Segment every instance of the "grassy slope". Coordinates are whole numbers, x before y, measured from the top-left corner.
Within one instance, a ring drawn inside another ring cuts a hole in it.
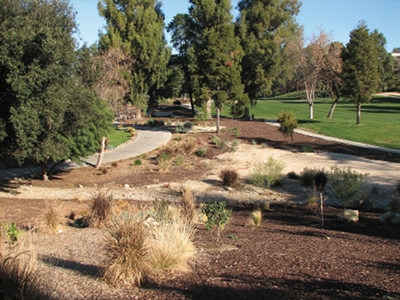
[[[278,115],[282,109],[286,111],[292,110],[299,120],[299,128],[302,128],[326,135],[389,148],[400,149],[400,99],[378,96],[374,97],[370,103],[362,105],[361,121],[362,125],[355,125],[356,121],[356,108],[353,102],[347,101],[340,101],[336,108],[333,118],[329,120],[326,117],[333,102],[331,99],[316,99],[314,106],[314,120],[309,120],[309,108],[306,100],[301,100],[298,96],[292,95],[286,95],[285,97],[281,96],[276,98],[260,99],[255,107],[251,108],[250,113],[254,115],[256,119],[272,119],[276,120]]]
[[[115,147],[123,143],[127,142],[130,138],[131,136],[129,132],[120,130],[112,130],[109,134],[108,136],[109,140],[108,144],[113,146]]]

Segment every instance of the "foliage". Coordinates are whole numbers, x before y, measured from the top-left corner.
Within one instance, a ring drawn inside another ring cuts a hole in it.
[[[155,106],[160,89],[166,80],[167,74],[167,65],[170,55],[170,51],[166,44],[164,33],[164,15],[161,10],[161,3],[155,0],[142,1],[138,0],[118,0],[114,1],[108,0],[103,0],[99,2],[98,8],[100,15],[105,18],[106,24],[106,33],[100,35],[99,45],[102,52],[111,48],[118,48],[123,50],[132,60],[132,69],[129,75],[130,95],[130,100],[134,105],[140,109],[144,109],[149,105],[150,110]]]
[[[60,216],[58,210],[55,205],[54,203],[48,205],[46,211],[44,215],[45,223],[45,227],[46,225],[45,231],[47,231],[50,233],[56,233],[60,222]]]
[[[187,121],[186,121],[183,126],[184,128],[188,129],[192,129],[193,125],[191,122]]]
[[[301,152],[306,153],[313,153],[315,152],[313,147],[310,145],[303,145],[301,149]]]
[[[343,208],[346,209],[350,205],[352,201],[356,200],[360,196],[361,190],[365,183],[368,176],[367,172],[364,174],[352,171],[350,167],[341,169],[336,166],[332,167],[331,171],[328,176],[331,187],[331,190],[336,197],[342,204]]]
[[[181,166],[183,165],[185,161],[185,157],[183,155],[179,155],[181,156],[176,157],[174,164],[176,166]]]
[[[136,159],[133,163],[133,165],[138,166],[143,164],[143,163],[141,159]]]
[[[198,149],[197,154],[198,156],[202,156],[202,157],[206,156],[207,152],[207,148],[200,148],[202,149]]]
[[[304,168],[304,169],[301,174],[301,184],[304,186],[313,186],[314,184],[314,176],[316,173],[316,169],[308,168]]]
[[[13,222],[9,224],[5,223],[4,222],[2,226],[0,229],[2,231],[0,237],[3,237],[3,235],[13,244],[18,241],[20,237],[24,234],[24,231],[18,229],[17,224],[14,222]]]
[[[222,152],[228,152],[233,153],[237,151],[239,145],[239,141],[237,140],[236,139],[231,141],[229,138],[225,138],[227,139],[220,140],[220,141],[217,145],[219,149],[221,149]]]
[[[114,220],[107,234],[106,243],[106,250],[109,257],[109,263],[104,269],[104,273],[103,278],[112,285],[119,286],[127,282],[133,285],[138,286],[145,282],[149,274],[149,246],[146,242],[148,235],[148,231],[142,220],[138,221],[136,216],[126,215]]]
[[[229,168],[224,168],[226,169],[222,169],[219,176],[222,181],[222,184],[225,186],[230,186],[228,187],[234,186],[238,183],[239,177],[238,173],[236,170]]]
[[[199,112],[199,113],[195,115],[195,121],[203,125],[205,125],[209,120],[208,116],[207,116],[206,112],[203,111]]]
[[[186,141],[186,142],[182,144],[180,148],[182,152],[182,153],[187,154],[185,155],[191,154],[195,151],[197,147],[197,143],[193,141]]]
[[[226,203],[224,202],[211,202],[209,203],[205,203],[202,208],[202,212],[207,218],[207,222],[206,220],[205,226],[208,231],[210,231],[214,228],[218,228],[218,233],[219,235],[219,231],[224,229],[224,226],[228,223],[230,219],[232,214],[232,210],[224,208],[226,207]]]
[[[153,209],[155,213],[155,219],[158,221],[160,221],[168,219],[168,211],[170,204],[171,203],[167,200],[163,199],[160,201],[157,199],[156,198],[153,202]]]
[[[220,144],[221,140],[218,136],[214,135],[212,135],[211,139],[213,144],[215,144],[217,146]]]
[[[180,203],[183,218],[190,224],[194,223],[197,215],[196,210],[196,200],[191,189],[189,188],[182,187],[181,191],[182,195],[182,197]]]
[[[242,70],[241,75],[245,93],[247,93],[253,105],[257,98],[270,93],[271,88],[273,81],[279,74],[279,70],[284,69],[284,65],[287,60],[284,59],[285,46],[298,30],[294,18],[298,13],[301,4],[296,0],[283,1],[240,0],[238,4],[240,15],[237,26],[238,33],[241,45],[244,51],[244,56],[241,64]],[[242,105],[248,106],[247,102],[243,101]]]
[[[299,176],[296,172],[292,171],[288,173],[287,176],[289,179],[297,180],[301,178],[301,176]]]
[[[261,209],[257,209],[257,210],[252,211],[249,216],[249,220],[250,224],[251,224],[258,227],[260,226],[262,219],[262,213]]]
[[[240,137],[240,129],[238,127],[234,127],[229,130],[232,132],[233,136],[237,138]]]
[[[197,106],[202,106],[212,99],[217,109],[217,134],[220,131],[219,112],[228,101],[232,103],[243,103],[245,98],[241,81],[240,70],[240,64],[243,54],[240,46],[239,39],[235,37],[234,26],[232,22],[231,7],[230,0],[212,1],[203,2],[196,0],[190,0],[191,5],[189,11],[192,22],[192,30],[196,38],[191,49],[191,61],[190,70],[193,75],[194,91]]]
[[[7,16],[0,24],[1,55],[0,62],[0,82],[2,93],[0,104],[2,108],[0,114],[0,148],[2,156],[16,158],[21,165],[27,158],[42,165],[43,179],[47,180],[53,169],[48,170],[48,163],[55,162],[55,167],[67,159],[77,160],[97,151],[102,137],[108,132],[112,116],[107,110],[106,104],[98,97],[94,89],[95,73],[91,67],[90,56],[90,49],[85,48],[75,51],[75,42],[72,36],[76,27],[74,16],[68,1],[21,1],[9,1],[7,5],[0,5],[0,15]]]
[[[278,181],[282,179],[283,177],[281,173],[285,165],[272,157],[271,155],[266,163],[260,162],[256,163],[253,170],[253,174],[251,176],[251,180],[254,185],[264,188],[269,189],[271,185]]]
[[[175,128],[175,132],[178,133],[187,133],[188,131],[189,130],[181,125],[177,125]]]
[[[280,124],[279,131],[286,137],[291,137],[292,141],[292,144],[294,141],[293,134],[298,125],[298,121],[296,117],[292,111],[288,112],[286,112],[282,110],[280,114],[278,116],[278,121]]]
[[[376,92],[379,85],[379,76],[378,69],[379,65],[378,56],[378,41],[374,35],[370,33],[365,23],[361,22],[350,34],[350,39],[342,53],[343,65],[342,81],[343,79],[342,95],[353,100],[356,104],[357,110],[357,118],[356,125],[361,124],[361,104],[364,102],[368,102],[372,99],[372,94]]]

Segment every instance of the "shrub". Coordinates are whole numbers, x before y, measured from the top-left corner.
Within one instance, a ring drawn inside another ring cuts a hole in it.
[[[400,213],[400,197],[396,195],[395,195],[392,200],[388,203],[388,208],[387,206],[388,211],[395,213]]]
[[[294,140],[293,136],[294,130],[298,125],[298,121],[295,115],[292,111],[288,112],[286,112],[282,110],[280,114],[278,114],[278,121],[280,125],[279,131],[286,137],[291,137],[292,141],[293,144]]]
[[[301,152],[306,153],[313,153],[315,152],[313,147],[310,145],[303,145],[301,149]]]
[[[262,143],[261,146],[262,148],[266,148],[269,146],[265,143]]]
[[[159,120],[158,122],[158,126],[163,127],[165,126],[165,121],[163,120]]]
[[[327,174],[326,174],[324,169],[320,169],[322,170],[317,170],[314,175],[314,185],[316,190],[318,191],[322,191],[325,187],[328,181],[328,179]]]
[[[304,186],[313,186],[314,184],[314,177],[315,171],[314,169],[304,168],[303,172],[301,174],[301,184]]]
[[[167,172],[171,166],[171,162],[160,157],[158,158],[157,159],[157,163],[159,167],[161,172]]]
[[[154,119],[151,119],[147,120],[146,124],[151,127],[154,127],[155,125],[155,120]]]
[[[112,225],[108,233],[106,240],[106,250],[110,260],[108,264],[104,269],[104,273],[103,278],[109,283],[115,286],[119,286],[127,282],[133,285],[138,286],[145,282],[149,274],[149,248],[147,243],[148,233],[147,229],[143,222],[130,215],[126,215],[113,221]]]
[[[188,129],[192,129],[193,125],[191,122],[187,121],[186,121],[183,126],[184,126],[184,128]]]
[[[190,224],[194,222],[196,215],[196,201],[190,188],[188,188],[182,187],[181,191],[182,195],[181,202],[180,201],[181,206],[182,214],[185,220],[187,220]]]
[[[252,146],[253,145],[257,145],[257,141],[253,139],[251,141]]]
[[[118,162],[112,162],[111,164],[113,168],[117,168],[118,166]]]
[[[178,133],[187,133],[188,131],[188,129],[182,126],[176,126],[175,128],[175,132]]]
[[[197,143],[193,141],[187,141],[181,145],[181,149],[183,153],[187,155],[192,153],[196,150],[197,146]]]
[[[219,137],[215,135],[212,135],[211,140],[212,138],[212,143],[216,145],[217,146],[219,145],[221,141]]]
[[[206,156],[207,152],[207,148],[200,148],[202,149],[198,149],[197,154],[199,156],[204,156],[202,157]]]
[[[159,202],[156,198],[153,202],[153,209],[155,214],[155,218],[157,221],[161,221],[167,219],[168,219],[168,212],[170,204],[170,202],[169,201],[164,199],[160,201]]]
[[[179,136],[175,138],[176,141],[180,141],[184,138],[181,136]]]
[[[195,120],[195,121],[201,124],[205,125],[209,120],[206,113],[203,111],[202,111],[197,114],[196,113]]]
[[[136,130],[132,127],[127,127],[126,130],[128,132],[130,132],[132,138],[133,137],[136,135]]]
[[[143,163],[141,159],[136,159],[133,163],[133,165],[138,166],[143,164]]]
[[[331,184],[331,190],[333,193],[341,203],[345,210],[351,203],[353,201],[358,199],[362,188],[365,184],[368,173],[363,174],[355,171],[352,171],[350,167],[341,169],[335,166],[328,175],[329,181]]]
[[[53,204],[48,204],[47,209],[44,215],[45,225],[46,227],[45,231],[51,233],[56,233],[60,222],[60,216],[56,207],[55,208],[55,204],[51,203]]]
[[[108,172],[107,167],[106,169],[105,167],[101,169],[101,171],[102,175],[106,175]]]
[[[176,99],[173,103],[173,104],[178,106],[182,105],[181,101],[177,100]]]
[[[1,241],[2,238],[7,238],[10,243],[13,244],[19,240],[20,236],[22,236],[24,232],[24,231],[18,229],[17,224],[14,222],[13,222],[9,224],[5,223],[3,223],[0,229],[2,231],[0,236],[0,241],[2,242],[4,241]]]
[[[175,159],[174,165],[177,166],[181,166],[183,165],[185,161],[185,157],[181,155],[179,156]]]
[[[249,222],[250,224],[258,227],[259,226],[260,226],[262,218],[262,213],[261,209],[258,209],[251,212],[249,218]]]
[[[225,186],[235,186],[237,183],[239,178],[238,173],[236,170],[228,168],[222,169],[219,176],[222,181],[222,184]]]
[[[92,201],[92,206],[89,215],[85,217],[84,224],[91,227],[96,227],[101,228],[105,226],[110,220],[112,212],[114,202],[113,198],[113,194],[108,195],[100,191],[99,191],[96,197]]]
[[[170,120],[168,120],[166,124],[168,126],[172,126],[172,121]]]
[[[119,130],[124,129],[124,126],[121,124],[120,123],[117,127]]]
[[[299,176],[296,172],[292,171],[288,173],[287,176],[290,180],[291,179],[297,180],[301,178],[301,176]]]
[[[209,203],[205,203],[202,208],[202,213],[206,216],[207,220],[205,224],[205,228],[210,232],[213,228],[217,228],[218,233],[218,237],[220,237],[220,233],[224,228],[224,226],[228,223],[230,219],[232,214],[232,210],[225,208],[226,204],[225,202],[213,202]]]
[[[232,133],[236,138],[240,137],[240,131],[238,127],[234,127],[231,129],[230,130]]]
[[[228,139],[222,140],[221,139],[218,145],[217,145],[221,150],[223,152],[228,152],[232,153],[236,152],[239,145],[239,141],[237,140],[230,141],[229,138]]]
[[[252,183],[257,186],[269,189],[272,184],[282,179],[283,177],[281,173],[285,165],[272,157],[271,155],[266,163],[259,162],[255,164],[251,178]]]

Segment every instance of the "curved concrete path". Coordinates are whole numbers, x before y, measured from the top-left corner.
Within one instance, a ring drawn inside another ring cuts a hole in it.
[[[171,138],[171,134],[169,131],[165,131],[158,129],[137,129],[137,136],[135,140],[124,145],[107,152],[104,154],[102,163],[106,163],[125,159],[137,156],[151,151],[166,144]],[[20,168],[0,171],[0,181],[11,180],[15,178],[27,178],[34,174],[41,174],[41,167],[28,167],[26,168]],[[97,162],[98,154],[94,154],[82,160],[83,165],[79,165],[74,162],[68,162],[61,165],[56,169],[60,170],[65,170],[90,165],[94,166]]]
[[[383,151],[393,153],[400,154],[400,150],[393,149],[376,146],[348,140],[332,137],[314,133],[303,130],[297,129],[295,129],[294,132],[300,134],[308,136],[322,139],[335,142],[349,145],[368,149]],[[280,124],[276,121],[266,121],[266,123],[272,126],[279,127],[280,127]]]

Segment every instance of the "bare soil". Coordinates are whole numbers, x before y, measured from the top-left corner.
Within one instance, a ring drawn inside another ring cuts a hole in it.
[[[182,148],[182,143],[195,141],[198,148],[208,148],[206,157],[200,157],[194,153],[185,155],[183,166],[170,166],[167,172],[161,171],[156,159],[160,149],[142,157],[143,166],[132,166],[133,159],[105,165],[102,171],[87,167],[57,174],[53,180],[46,182],[34,179],[5,182],[0,185],[0,216],[4,221],[15,222],[22,228],[38,227],[43,221],[43,214],[50,205],[56,205],[62,218],[59,233],[53,235],[37,233],[31,238],[39,258],[39,272],[43,289],[49,291],[55,299],[400,299],[400,229],[380,224],[378,220],[381,212],[373,210],[361,210],[359,223],[342,223],[337,220],[343,209],[331,206],[325,206],[325,226],[321,228],[318,210],[308,205],[299,205],[306,200],[308,191],[295,180],[283,179],[283,186],[265,192],[249,184],[247,179],[254,162],[272,155],[286,163],[285,172],[293,171],[300,173],[305,166],[329,168],[334,163],[370,173],[369,185],[377,187],[378,193],[371,198],[375,201],[386,199],[393,191],[393,184],[398,180],[400,155],[358,148],[295,134],[295,144],[285,138],[273,127],[261,122],[249,122],[224,119],[221,124],[227,128],[240,127],[240,146],[236,153],[222,153],[211,141],[212,133],[174,134],[169,146]],[[107,259],[103,241],[108,230],[71,227],[68,216],[72,213],[85,216],[90,208],[90,199],[100,191],[113,192],[115,199],[125,200],[116,203],[122,211],[127,202],[131,206],[150,205],[155,198],[174,201],[179,199],[181,186],[191,187],[198,201],[225,200],[233,210],[232,220],[225,228],[219,241],[200,224],[196,227],[195,242],[198,252],[195,259],[190,262],[191,271],[186,273],[164,272],[153,276],[149,282],[139,289],[128,285],[117,289],[102,282],[99,274]],[[264,211],[260,228],[248,225],[249,211],[242,202],[248,201],[267,200],[272,203],[270,209]],[[227,190],[220,184],[219,171],[226,167],[237,169],[241,182],[231,190]],[[317,151],[313,154],[300,153],[302,145],[310,145]],[[220,134],[222,138],[232,137],[227,130]],[[183,140],[174,140],[181,135]]]

